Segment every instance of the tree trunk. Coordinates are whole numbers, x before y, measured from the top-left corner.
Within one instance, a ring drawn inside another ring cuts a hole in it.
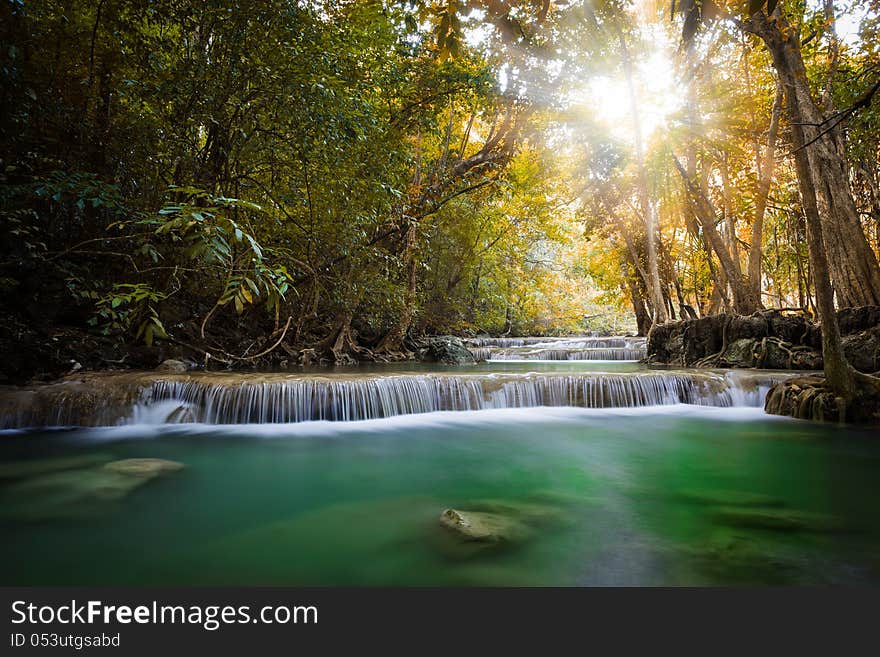
[[[748,264],[748,281],[751,288],[751,294],[756,299],[759,306],[763,305],[761,301],[762,281],[762,241],[764,218],[775,165],[775,147],[777,138],[783,98],[783,86],[779,81],[771,113],[770,122],[765,150],[756,191],[755,212],[751,228],[751,235]]]
[[[759,11],[743,26],[762,39],[767,46],[785,91],[786,107],[793,130],[798,133],[794,152],[802,194],[806,186],[815,197],[817,217],[812,217],[807,212],[808,240],[813,218],[818,218],[821,241],[827,249],[827,263],[839,304],[845,306],[880,305],[880,266],[865,237],[849,184],[849,165],[839,148],[840,135],[837,127],[826,117],[812,97],[800,49],[800,36],[798,30],[776,12],[771,18]],[[816,270],[811,254],[811,262],[818,291],[821,272]]]

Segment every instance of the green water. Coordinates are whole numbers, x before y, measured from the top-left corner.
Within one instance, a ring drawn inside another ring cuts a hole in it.
[[[767,418],[755,409],[677,408],[599,411],[568,409],[532,409],[433,414],[354,423],[212,427],[135,427],[3,435],[0,449],[7,478],[0,482],[1,584],[168,585],[632,585],[879,584],[880,576],[880,444],[873,433]],[[22,479],[8,478],[21,461],[97,454],[95,461],[151,456],[185,463],[185,470],[149,482],[118,501],[76,498],[73,504],[59,491],[21,494]],[[497,512],[516,518],[527,531],[511,540],[488,544],[462,543],[437,520],[446,507]]]

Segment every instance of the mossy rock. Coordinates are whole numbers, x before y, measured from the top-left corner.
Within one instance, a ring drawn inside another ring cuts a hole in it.
[[[181,463],[156,459],[128,459],[107,463],[103,466],[43,473],[14,483],[4,488],[3,492],[8,501],[3,505],[4,513],[23,519],[40,520],[73,516],[94,515],[106,510],[108,504],[118,502],[151,480],[184,467]]]
[[[723,360],[732,366],[737,367],[753,367],[755,363],[756,350],[759,341],[752,338],[742,338],[731,342],[726,349],[723,355]]]
[[[468,542],[495,543],[520,542],[529,537],[530,531],[528,527],[517,520],[501,514],[476,511],[461,511],[454,509],[446,509],[441,514],[439,519],[442,526],[450,531],[457,539]]]
[[[461,339],[453,336],[444,336],[426,339],[424,348],[420,350],[420,356],[422,360],[430,362],[437,362],[452,365],[467,365],[476,363],[473,353],[465,346]]]

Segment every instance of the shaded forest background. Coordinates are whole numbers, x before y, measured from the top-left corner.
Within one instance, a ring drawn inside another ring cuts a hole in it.
[[[815,265],[808,248],[810,212],[823,220],[824,245],[837,306],[880,304],[880,194],[878,109],[873,101],[880,79],[877,1],[701,4],[663,4],[606,2],[473,2],[100,0],[93,3],[2,0],[0,167],[0,305],[0,339],[10,379],[39,370],[56,375],[74,366],[137,365],[180,350],[228,365],[255,364],[271,356],[276,364],[404,358],[420,334],[564,334],[595,330],[640,332],[666,320],[777,307],[818,315]],[[677,102],[651,127],[650,70],[641,65],[661,48],[675,72]],[[618,116],[602,117],[597,77],[623,80],[626,104]],[[844,41],[837,27],[842,10],[861,19]],[[826,160],[806,158],[820,146]]]

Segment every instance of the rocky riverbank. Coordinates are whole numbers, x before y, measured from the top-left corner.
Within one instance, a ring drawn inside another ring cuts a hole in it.
[[[821,370],[823,366],[821,351],[821,329],[802,314],[768,310],[748,316],[724,314],[663,324],[653,329],[648,339],[646,363],[695,367],[719,367],[808,370]],[[844,350],[848,359],[857,370],[868,373],[880,371],[880,306],[857,307],[838,310],[838,320],[843,338]]]

